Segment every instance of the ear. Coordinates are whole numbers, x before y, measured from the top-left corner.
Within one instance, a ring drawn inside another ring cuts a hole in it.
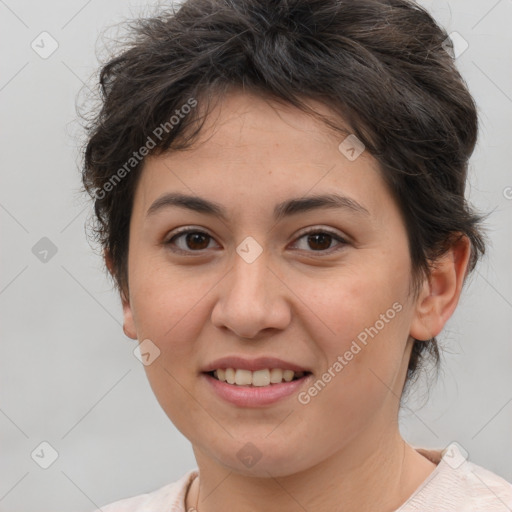
[[[462,235],[452,243],[449,250],[438,259],[431,268],[431,275],[425,281],[416,303],[416,311],[411,326],[410,335],[417,339],[426,341],[439,334],[457,306],[466,274],[471,250],[469,239],[466,235]]]
[[[136,340],[137,336],[134,323],[132,311],[129,299],[129,294],[122,290],[120,292],[120,296],[122,304],[123,314],[123,331],[127,337]],[[115,271],[112,258],[110,253],[106,248],[104,251],[104,258],[106,266],[109,272],[115,281]]]

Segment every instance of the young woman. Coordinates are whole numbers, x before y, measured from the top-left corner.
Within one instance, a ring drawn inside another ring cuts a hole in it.
[[[89,127],[83,170],[84,186],[94,199],[98,237],[122,300],[125,335],[140,341],[141,358],[153,391],[170,420],[191,441],[198,467],[163,488],[102,507],[103,512],[222,511],[333,511],[354,512],[467,511],[504,512],[512,508],[512,486],[497,475],[473,463],[457,443],[435,450],[414,448],[400,436],[398,420],[401,399],[425,362],[440,362],[436,338],[456,308],[465,279],[485,249],[479,218],[464,198],[468,161],[477,141],[477,115],[474,102],[454,64],[447,34],[423,8],[408,0],[187,0],[178,10],[135,22],[129,45],[101,69],[102,104]]]

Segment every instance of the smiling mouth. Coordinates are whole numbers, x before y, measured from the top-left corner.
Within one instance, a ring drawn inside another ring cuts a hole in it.
[[[219,369],[204,373],[215,379],[222,382],[236,386],[247,387],[266,387],[299,380],[308,376],[312,372],[305,371],[295,372],[291,370],[284,370],[276,368],[253,371],[240,369],[228,368],[224,369]]]

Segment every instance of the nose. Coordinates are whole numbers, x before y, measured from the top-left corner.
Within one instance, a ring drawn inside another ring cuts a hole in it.
[[[212,323],[218,328],[231,330],[238,338],[252,339],[260,337],[262,333],[275,329],[280,330],[285,329],[291,320],[291,310],[289,298],[289,290],[269,264],[266,252],[264,251],[256,260],[249,263],[235,253],[233,267],[219,285],[218,291],[219,295],[211,314]]]

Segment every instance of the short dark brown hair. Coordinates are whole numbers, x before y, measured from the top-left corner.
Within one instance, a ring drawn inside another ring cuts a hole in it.
[[[410,0],[187,0],[178,8],[162,8],[153,16],[131,20],[126,44],[100,68],[101,105],[87,117],[82,177],[84,186],[94,200],[95,220],[93,233],[112,260],[115,283],[122,293],[128,290],[127,261],[129,229],[134,193],[144,162],[137,150],[144,147],[152,154],[188,148],[200,132],[212,100],[219,101],[234,87],[294,106],[323,120],[327,125],[345,134],[347,125],[378,162],[384,178],[399,205],[407,229],[415,290],[429,273],[430,266],[454,241],[454,237],[467,236],[471,245],[470,272],[485,249],[484,236],[479,225],[483,217],[476,214],[465,200],[468,161],[476,145],[478,126],[476,105],[455,65],[448,35],[425,9]],[[436,338],[415,341],[407,372],[406,385],[417,372],[428,353],[438,369],[440,357]],[[303,102],[308,99],[320,101],[341,117],[343,124],[319,115]],[[194,101],[203,108],[188,108]]]

